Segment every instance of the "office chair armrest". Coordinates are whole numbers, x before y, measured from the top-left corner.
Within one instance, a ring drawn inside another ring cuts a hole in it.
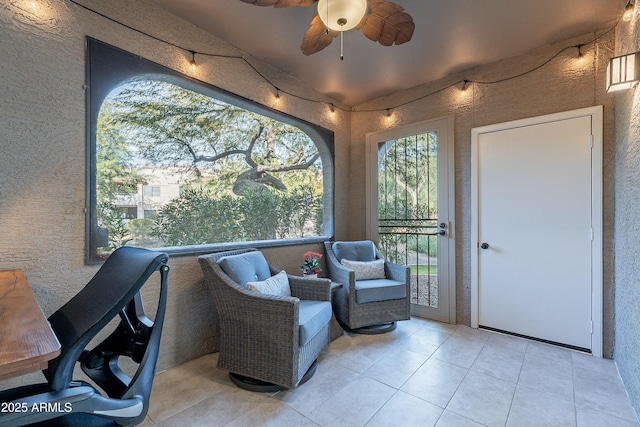
[[[288,275],[292,295],[304,300],[331,301],[331,295],[330,286],[331,280],[324,278],[307,278],[299,276],[294,276]]]

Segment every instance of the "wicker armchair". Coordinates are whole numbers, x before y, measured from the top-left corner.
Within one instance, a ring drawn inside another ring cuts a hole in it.
[[[364,263],[384,259],[372,241],[344,242],[324,242],[327,276],[334,282],[343,283],[342,288],[336,290],[333,299],[335,316],[349,331],[370,334],[388,332],[396,328],[396,321],[410,319],[410,275],[409,268],[385,261],[383,277],[367,280],[356,280],[356,274],[354,270],[346,267],[341,263],[342,259]]]
[[[242,262],[235,266],[240,275],[260,280],[276,275],[280,270],[268,264],[260,252],[255,249],[243,249],[199,256],[199,261],[212,295],[218,313],[220,325],[220,345],[218,367],[228,371],[233,382],[240,387],[254,391],[272,391],[296,387],[310,378],[315,371],[315,360],[329,344],[329,323],[331,316],[330,280],[326,279],[307,279],[302,277],[288,276],[292,296],[274,296],[247,290],[246,283],[240,283],[230,277],[235,275],[233,271],[225,271],[221,263],[226,266],[230,260]]]

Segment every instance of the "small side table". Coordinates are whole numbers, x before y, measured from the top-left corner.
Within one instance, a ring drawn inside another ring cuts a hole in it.
[[[334,313],[332,313],[330,324],[330,341],[333,341],[343,335],[344,331],[338,322]],[[332,301],[336,290],[343,287],[342,283],[335,282],[331,282],[331,289]],[[332,304],[333,307],[333,301]]]

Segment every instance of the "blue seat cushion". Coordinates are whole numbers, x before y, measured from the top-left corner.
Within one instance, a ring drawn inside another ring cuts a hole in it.
[[[252,281],[263,281],[272,276],[267,262],[262,253],[258,251],[254,251],[236,255],[226,256],[217,261],[224,272],[235,282],[242,287],[246,287],[247,282]]]
[[[311,340],[323,327],[329,323],[332,313],[331,303],[327,301],[301,300],[299,302],[299,345],[302,346]]]
[[[356,303],[362,303],[375,302],[405,298],[407,295],[405,283],[389,279],[374,279],[370,280],[359,280],[355,282]]]
[[[353,261],[372,261],[376,259],[376,250],[372,241],[367,240],[363,241],[343,242],[333,242],[332,249],[338,261],[345,259]]]

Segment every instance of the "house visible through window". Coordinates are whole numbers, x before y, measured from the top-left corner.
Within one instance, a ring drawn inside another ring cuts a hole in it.
[[[124,219],[133,219],[137,218],[137,208],[135,207],[119,207],[120,212],[122,212],[122,215]]]
[[[204,247],[230,243],[268,245],[330,237],[333,232],[333,179],[331,134],[316,127],[207,86],[196,83],[167,70],[158,75],[158,66],[90,39],[90,61],[97,55],[114,55],[119,61],[94,61],[102,67],[124,66],[115,69],[125,76],[120,80],[113,78],[114,73],[91,67],[91,82],[101,88],[100,75],[112,84],[104,86],[102,96],[92,96],[91,109],[95,112],[90,144],[91,169],[95,175],[90,176],[91,195],[90,260],[97,260],[119,246],[132,245],[184,252],[181,247]],[[140,72],[140,63],[156,71],[152,74]],[[137,74],[125,66],[130,61],[137,62]]]
[[[161,189],[159,186],[147,186],[145,187],[144,188],[144,195],[150,197],[160,197]]]

